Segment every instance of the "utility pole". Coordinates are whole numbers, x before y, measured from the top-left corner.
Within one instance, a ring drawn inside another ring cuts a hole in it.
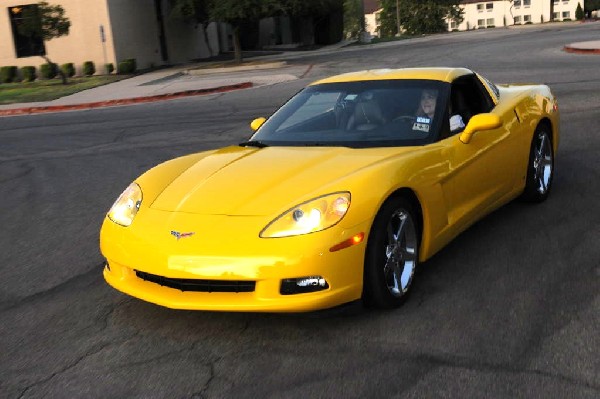
[[[401,32],[400,17],[399,4],[399,0],[396,0],[396,16],[397,28],[397,32],[396,36],[400,36]]]

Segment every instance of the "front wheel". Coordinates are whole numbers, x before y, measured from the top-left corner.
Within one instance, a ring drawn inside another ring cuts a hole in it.
[[[522,199],[531,202],[543,202],[548,196],[550,191],[553,178],[554,166],[554,157],[552,143],[550,137],[549,128],[542,126],[535,131],[531,146],[527,171],[526,184],[525,189],[522,195]]]
[[[414,208],[410,202],[400,196],[388,200],[383,206],[377,215],[371,229],[365,260],[363,300],[364,298],[366,304],[381,308],[394,308],[400,306],[406,299],[410,290],[418,261],[419,235],[418,221]]]

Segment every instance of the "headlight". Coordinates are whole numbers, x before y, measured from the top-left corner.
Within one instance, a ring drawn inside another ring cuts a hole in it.
[[[267,225],[260,234],[260,238],[271,238],[292,236],[312,233],[326,229],[336,224],[342,219],[349,209],[351,196],[349,192],[339,192],[319,197],[296,206],[287,211]]]
[[[132,182],[118,198],[109,211],[108,216],[113,222],[123,226],[130,226],[140,207],[143,197],[141,189],[138,184]]]

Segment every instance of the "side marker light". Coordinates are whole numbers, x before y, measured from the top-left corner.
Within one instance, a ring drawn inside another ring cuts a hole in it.
[[[364,233],[362,232],[358,234],[357,234],[350,238],[330,248],[329,252],[334,252],[356,245],[360,243],[364,240]]]

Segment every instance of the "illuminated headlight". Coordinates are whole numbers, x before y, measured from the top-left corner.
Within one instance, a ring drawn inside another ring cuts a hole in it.
[[[350,192],[339,192],[319,197],[296,206],[287,211],[267,225],[260,234],[260,238],[272,238],[293,236],[311,233],[323,230],[333,226],[339,222],[346,214],[350,205]]]
[[[109,211],[108,216],[113,222],[123,226],[130,226],[140,207],[143,197],[141,189],[138,184],[132,182],[117,199]]]

